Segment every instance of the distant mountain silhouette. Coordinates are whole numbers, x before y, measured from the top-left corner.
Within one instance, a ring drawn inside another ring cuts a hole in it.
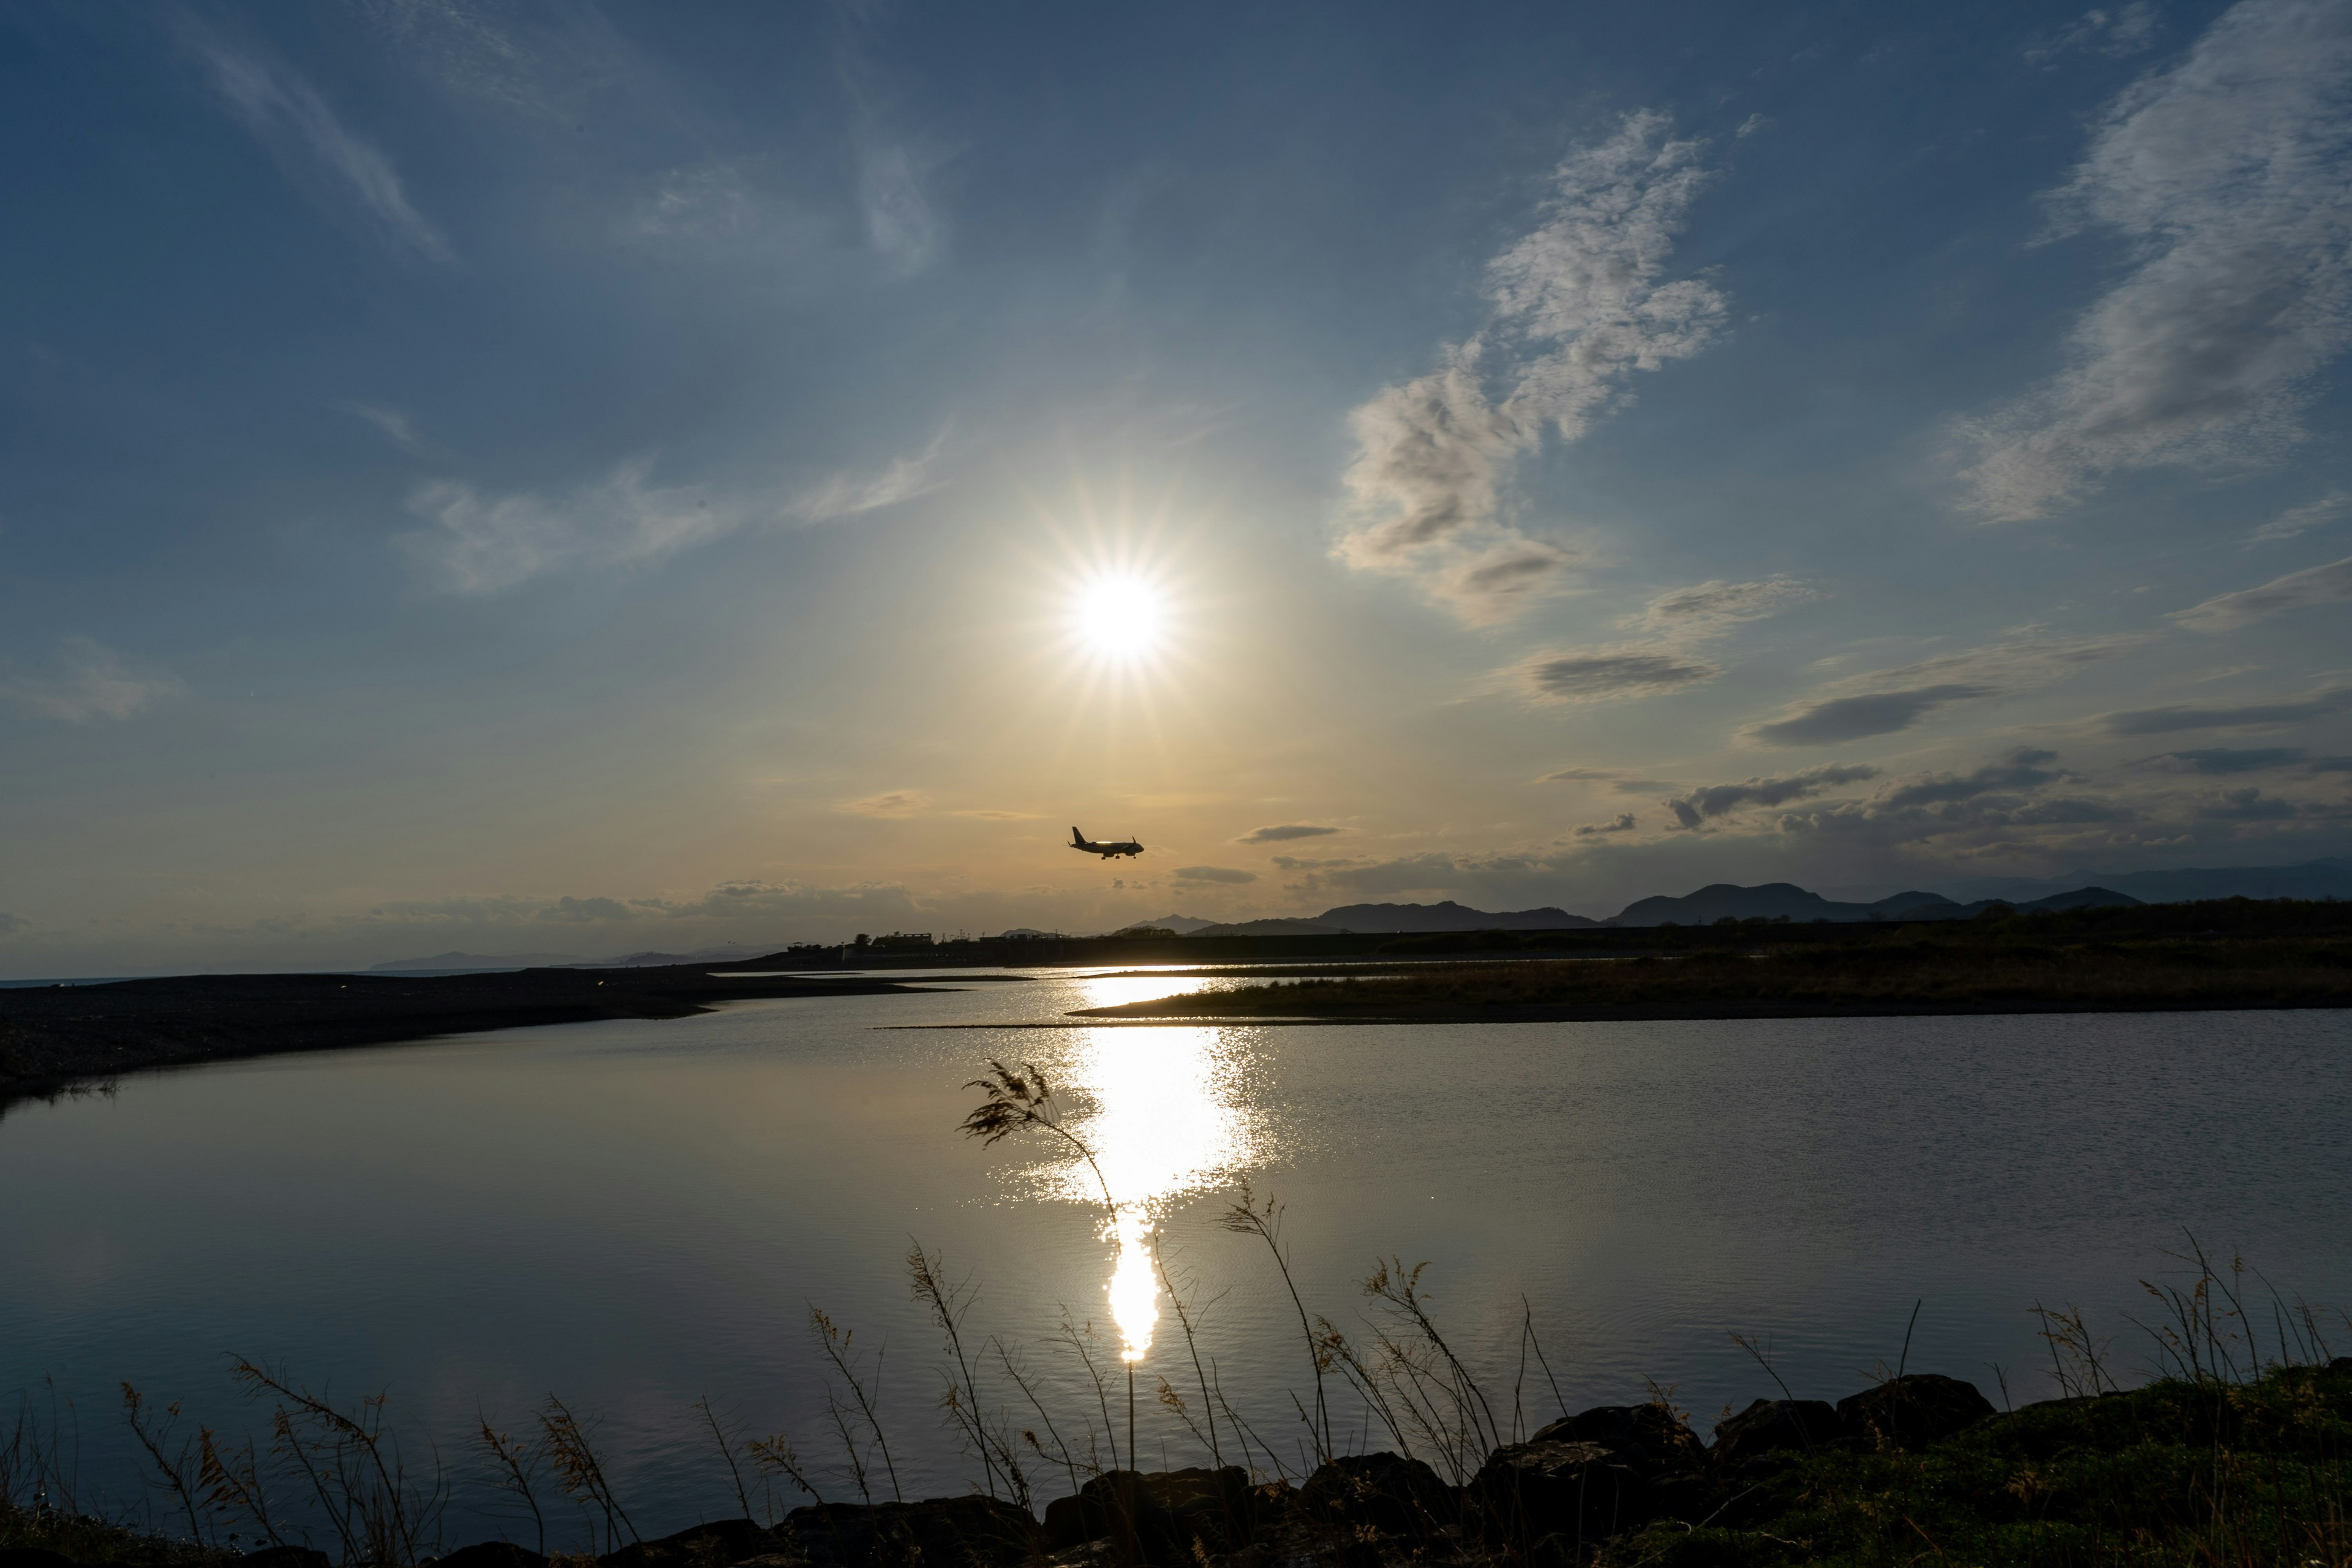
[[[1312,919],[1318,923],[1347,931],[1368,933],[1395,932],[1409,933],[1494,930],[1560,930],[1593,926],[1600,922],[1550,907],[1517,911],[1483,912],[1449,900],[1433,904],[1359,904],[1333,908]]]
[[[686,963],[737,962],[768,955],[767,949],[736,942],[679,953],[653,951],[639,952],[597,962],[593,967],[606,968],[657,967]]]
[[[1955,901],[1930,892],[1906,891],[1866,904],[1835,902],[1790,883],[1774,883],[1745,888],[1730,884],[1713,884],[1681,897],[1655,896],[1629,904],[1611,923],[1621,926],[1703,925],[1722,918],[1770,920],[1853,921],[1888,918],[1899,911],[1924,910],[1938,906],[1957,908]]]
[[[1363,904],[1337,907],[1308,919],[1265,919],[1202,927],[1189,934],[1206,936],[1417,933],[1509,930],[1561,930],[1597,926],[1600,922],[1552,908],[1505,912],[1480,911],[1449,900],[1432,905],[1408,904]]]
[[[453,951],[431,956],[391,961],[373,965],[367,973],[393,973],[425,970],[468,970],[497,971],[577,964],[586,962],[576,955],[551,952],[487,955]]]
[[[1630,904],[1611,924],[1619,926],[1704,925],[1724,918],[1853,922],[1878,920],[1969,919],[1999,900],[1982,900],[1964,904],[1934,893],[1909,890],[1868,903],[1835,902],[1791,884],[1776,883],[1749,888],[1717,883],[1680,898],[1656,896]],[[2012,906],[2021,912],[2095,907],[2135,906],[2145,901],[2105,888],[2079,888]]]
[[[1164,917],[1129,922],[1109,934],[1143,928],[1168,930],[1179,935],[1186,935],[1220,923],[1213,921],[1174,914]]]
[[[1904,920],[1943,919],[1968,920],[1998,904],[2022,913],[2050,912],[2084,908],[2141,907],[2146,901],[2107,889],[2090,887],[2026,901],[1988,899],[1960,905],[1940,898],[1931,904],[1906,908],[1882,917]]]
[[[1197,937],[1236,936],[1313,935],[1346,934],[1345,929],[1316,920],[1284,918],[1269,918],[1202,927],[1187,934]]]
[[[1966,899],[2033,900],[2067,889],[2092,885],[2122,893],[2147,904],[2237,897],[2352,900],[2352,858],[2336,857],[2282,866],[2120,872],[2075,871],[2052,879],[1984,878],[1948,884],[1955,895]]]

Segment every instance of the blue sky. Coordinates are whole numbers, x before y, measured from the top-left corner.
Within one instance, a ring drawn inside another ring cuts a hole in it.
[[[205,965],[346,964],[431,951],[609,952],[890,929],[1097,928],[1169,911],[1241,918],[1386,897],[1609,913],[1633,897],[1721,879],[1889,890],[1990,875],[2290,861],[2352,851],[2352,487],[2341,354],[2352,330],[2352,5],[2278,0],[2206,5],[1190,7],[378,4],[302,6],[6,6],[0,95],[0,970],[23,974]],[[1140,594],[1160,633],[1119,646],[1072,632],[1107,581]],[[1071,822],[1150,844],[1143,861],[1103,868],[1058,847]]]

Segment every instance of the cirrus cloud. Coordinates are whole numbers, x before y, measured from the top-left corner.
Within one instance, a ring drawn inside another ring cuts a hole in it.
[[[1438,369],[1381,390],[1349,416],[1359,453],[1345,477],[1356,520],[1339,542],[1339,554],[1353,566],[1409,576],[1474,625],[1507,620],[1556,585],[1571,561],[1564,551],[1524,535],[1504,515],[1514,466],[1539,447],[1548,430],[1571,443],[1624,395],[1627,377],[1699,353],[1714,337],[1727,307],[1721,293],[1703,280],[1668,278],[1665,266],[1695,199],[1708,182],[1699,141],[1672,138],[1665,115],[1643,110],[1626,115],[1609,138],[1574,150],[1553,170],[1538,224],[1487,264],[1488,321],[1477,334],[1442,350]]]
[[[111,647],[86,637],[68,637],[50,658],[26,670],[0,660],[0,706],[71,724],[86,724],[100,720],[127,720],[182,687],[173,675],[138,670]]]
[[[881,818],[902,817],[916,815],[930,805],[930,796],[918,791],[892,791],[840,803],[834,809],[842,814]]]
[[[1964,473],[1970,508],[1992,521],[2037,518],[2083,496],[2113,472],[2160,465],[2241,466],[2270,460],[2303,437],[2297,418],[2321,371],[2352,339],[2352,189],[2341,176],[2352,146],[2352,10],[2311,0],[2242,0],[2218,18],[2180,61],[2136,81],[2109,106],[2071,181],[2051,196],[2062,234],[2096,228],[2121,236],[2136,251],[2137,267],[2084,313],[2066,338],[2063,368],[2042,385],[1963,430],[1975,456]]]
[[[2258,586],[2219,595],[2171,615],[2168,618],[2191,630],[2210,633],[2230,631],[2291,610],[2352,601],[2352,556],[2338,561],[2284,575]]]

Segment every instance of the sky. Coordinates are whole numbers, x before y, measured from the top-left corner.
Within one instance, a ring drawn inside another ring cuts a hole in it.
[[[2352,852],[2352,0],[2104,5],[618,5],[394,0],[239,6],[5,1],[0,29],[0,975],[353,965],[436,952],[609,954],[913,931],[1100,930],[1167,913],[1243,920],[1374,900],[1610,914],[1638,896],[1776,879],[1864,896],[1991,876],[2289,863]],[[1143,858],[1106,863],[1066,847],[1070,830],[1142,840]]]

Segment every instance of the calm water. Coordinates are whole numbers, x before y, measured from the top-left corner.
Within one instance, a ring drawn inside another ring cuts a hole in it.
[[[1726,1331],[1766,1335],[1796,1392],[1837,1398],[1897,1354],[1914,1300],[1924,1300],[1909,1363],[1994,1385],[1998,1362],[2020,1400],[2050,1392],[2029,1306],[2081,1302],[2137,1365],[2137,1278],[2168,1269],[2184,1230],[2245,1255],[2291,1292],[2352,1305],[2352,1015],[2341,1012],[1719,1023],[899,1031],[877,1026],[1034,1018],[1175,988],[1076,973],[951,994],[748,1004],[692,1020],[573,1026],[151,1075],[106,1096],[13,1109],[0,1127],[0,1386],[75,1402],[85,1497],[136,1498],[118,1415],[121,1380],[232,1431],[259,1426],[225,1374],[227,1352],[267,1359],[341,1395],[389,1389],[396,1425],[450,1465],[456,1542],[501,1528],[467,1437],[479,1411],[517,1430],[551,1391],[594,1416],[625,1500],[647,1534],[737,1510],[690,1405],[706,1394],[728,1420],[824,1455],[812,1303],[878,1348],[892,1447],[908,1495],[960,1490],[968,1473],[935,1408],[940,1352],[904,1278],[910,1238],[935,1248],[980,1291],[965,1332],[1014,1346],[1067,1429],[1095,1403],[1075,1360],[1048,1342],[1063,1314],[1139,1355],[1146,1463],[1187,1463],[1197,1450],[1149,1395],[1160,1375],[1188,1387],[1192,1371],[1145,1249],[1193,1280],[1224,1391],[1270,1441],[1296,1443],[1287,1390],[1311,1386],[1289,1305],[1262,1247],[1213,1226],[1242,1177],[1287,1205],[1287,1237],[1309,1308],[1352,1326],[1377,1257],[1423,1262],[1441,1321],[1509,1395],[1524,1293],[1570,1406],[1640,1397],[1644,1376],[1673,1385],[1699,1422],[1770,1389]],[[961,1087],[992,1054],[1038,1061],[1056,1078],[1129,1219],[1108,1226],[1090,1173],[1034,1142],[980,1148],[954,1132],[976,1096]]]

